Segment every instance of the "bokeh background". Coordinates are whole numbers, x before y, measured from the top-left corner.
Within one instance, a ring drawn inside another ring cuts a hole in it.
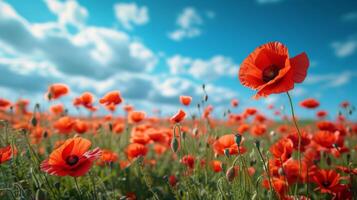
[[[119,90],[127,103],[133,104],[136,108],[151,113],[158,108],[164,116],[173,114],[179,106],[178,95],[192,95],[194,103],[200,102],[203,93],[200,85],[205,84],[209,97],[209,103],[215,106],[214,115],[220,117],[234,97],[241,102],[237,112],[247,107],[256,107],[263,110],[267,115],[273,116],[266,108],[268,104],[287,105],[287,97],[283,94],[271,96],[265,99],[253,100],[254,91],[241,86],[237,75],[241,61],[258,46],[269,41],[281,41],[289,47],[289,53],[293,56],[303,51],[307,52],[311,62],[306,81],[296,86],[292,93],[295,104],[307,97],[317,98],[321,103],[320,109],[328,110],[331,117],[337,116],[339,103],[348,99],[352,104],[357,102],[357,1],[353,0],[233,0],[229,1],[209,0],[202,1],[174,0],[128,1],[94,0],[62,1],[56,0],[0,0],[0,96],[14,101],[20,97],[49,106],[44,97],[48,84],[60,82],[68,84],[71,89],[70,95],[60,100],[74,113],[70,106],[73,98],[85,91],[93,92],[98,98],[110,90]],[[312,118],[316,112],[296,108],[299,116],[306,118]]]

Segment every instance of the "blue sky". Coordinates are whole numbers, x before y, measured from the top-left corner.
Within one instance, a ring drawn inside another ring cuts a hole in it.
[[[338,104],[345,99],[356,104],[357,52],[357,2],[353,0],[282,0],[188,1],[184,0],[170,1],[165,0],[141,1],[98,1],[92,0],[72,1],[45,0],[41,1],[0,0],[0,97],[14,100],[21,97],[27,97],[43,103],[43,95],[49,83],[62,82],[69,84],[72,90],[71,95],[61,101],[69,105],[72,98],[85,91],[91,91],[99,97],[108,91],[116,89],[120,90],[127,102],[149,112],[154,108],[160,108],[165,114],[172,114],[179,107],[178,96],[184,94],[193,96],[196,103],[202,94],[201,84],[206,83],[211,105],[215,105],[217,115],[227,108],[231,99],[236,97],[241,103],[240,110],[246,107],[254,106],[264,109],[269,102],[278,105],[287,105],[287,98],[285,94],[273,95],[267,99],[251,100],[255,92],[241,86],[237,77],[239,66],[243,59],[258,46],[269,41],[280,41],[287,45],[292,56],[304,51],[308,54],[311,63],[305,83],[298,84],[292,93],[295,103],[307,97],[315,97],[321,101],[321,109],[330,110],[332,116],[337,113]],[[298,115],[311,118],[315,113],[298,108]]]

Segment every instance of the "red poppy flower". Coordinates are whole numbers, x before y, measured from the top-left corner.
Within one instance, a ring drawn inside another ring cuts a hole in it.
[[[170,118],[170,121],[174,123],[180,123],[185,118],[186,114],[182,109],[179,109],[179,110],[175,115]]]
[[[73,126],[75,123],[75,121],[71,118],[67,116],[63,116],[65,117],[62,117],[55,122],[54,121],[53,127],[59,131],[59,133],[68,134],[72,131]]]
[[[228,150],[229,155],[233,155],[238,154],[238,146],[236,143],[234,134],[227,134],[229,135],[224,135],[222,136],[217,140],[213,143],[213,147],[214,151],[217,155],[224,155],[226,150],[227,152]],[[242,154],[246,152],[246,150],[241,144],[239,150],[241,154]]]
[[[53,105],[50,107],[50,111],[55,115],[59,115],[63,113],[64,111],[64,106],[61,104],[56,104],[58,105]]]
[[[145,112],[139,111],[131,111],[128,116],[129,123],[138,123],[140,122],[145,118],[146,114]]]
[[[184,155],[186,156],[183,156],[181,160],[180,161],[180,162],[188,167],[188,168],[193,169],[194,167],[195,162],[195,158],[193,156],[189,155]]]
[[[89,170],[95,160],[101,156],[101,152],[99,148],[97,148],[92,151],[88,151],[92,143],[87,139],[77,137],[66,140],[60,147],[56,149],[50,154],[49,159],[43,161],[41,165],[41,170],[49,174],[59,176],[68,176],[77,177],[85,175]]]
[[[148,149],[145,145],[137,143],[131,143],[131,145],[130,143],[126,149],[126,153],[129,160],[136,158],[140,156],[145,156],[147,154],[148,150]]]
[[[120,104],[123,100],[121,96],[119,91],[110,91],[112,92],[108,92],[104,97],[99,100],[99,104],[100,103],[107,106],[111,104],[116,105]]]
[[[324,118],[329,114],[325,111],[323,110],[321,110],[317,112],[316,115],[318,118]]]
[[[102,151],[102,155],[100,159],[101,160],[101,164],[106,163],[113,163],[117,161],[118,160],[118,156],[117,153],[114,152],[110,150],[104,149]]]
[[[180,96],[179,99],[180,97],[180,101],[183,105],[187,106],[190,105],[191,101],[192,101],[192,97],[190,96]]]
[[[94,95],[89,92],[85,92],[80,96],[76,98],[75,98],[73,102],[74,106],[79,106],[81,105],[87,109],[92,111],[96,110],[93,105],[94,99]]]
[[[350,106],[350,103],[347,101],[343,101],[340,105],[341,107],[346,109],[346,108]]]
[[[3,109],[4,110],[11,106],[11,102],[5,99],[0,98],[0,109]]]
[[[300,102],[300,106],[305,108],[312,109],[317,108],[320,104],[316,99],[312,98],[307,98],[309,99],[306,99]]]
[[[321,146],[321,147],[329,149],[333,148],[333,145],[337,142],[337,138],[335,134],[333,132],[327,131],[317,131],[313,137],[314,142]]]
[[[231,102],[231,106],[233,107],[237,107],[239,102],[238,101],[237,99],[233,99]]]
[[[256,137],[257,137],[261,136],[265,134],[267,130],[266,125],[262,124],[256,124],[258,125],[254,125],[251,129],[251,133],[250,131],[251,135],[252,135]]]
[[[0,164],[1,164],[11,159],[13,154],[15,155],[17,154],[17,150],[15,147],[13,152],[13,150],[11,146],[12,145],[8,145],[8,146],[1,148],[0,149]]]
[[[307,167],[305,162],[302,162],[301,165],[301,176],[299,173],[299,161],[297,160],[289,159],[283,164],[285,176],[289,184],[291,185],[297,182],[298,181],[303,182],[306,180],[307,174]]]
[[[301,143],[300,148],[301,146],[301,151],[305,151],[305,148],[309,145],[311,141],[311,137],[310,136],[306,131],[302,131],[301,134]],[[286,137],[291,140],[293,143],[294,149],[298,150],[298,142],[299,144],[298,133],[295,131],[293,132]]]
[[[134,107],[131,105],[128,104],[123,106],[123,110],[128,113],[134,110]]]
[[[337,130],[337,128],[333,122],[327,121],[319,121],[321,122],[317,122],[316,124],[319,130],[326,131],[328,131],[333,132]]]
[[[257,92],[254,98],[265,97],[271,94],[286,92],[294,88],[294,83],[301,83],[305,78],[309,64],[309,60],[306,54],[302,53],[290,59],[287,47],[279,42],[270,42],[263,45],[254,50],[242,63],[239,72],[239,79],[244,86],[257,90]]]
[[[54,100],[60,98],[60,97],[65,95],[69,93],[69,87],[67,85],[59,83],[55,83],[55,84],[50,85],[48,89],[47,98],[50,100]]]
[[[217,160],[213,160],[211,163],[212,169],[214,172],[221,172],[222,170],[222,162]]]
[[[176,186],[177,182],[177,179],[175,175],[170,175],[168,179],[169,183],[172,187]]]
[[[290,158],[292,156],[293,148],[293,143],[290,139],[284,138],[282,138],[276,142],[270,147],[270,151],[276,159],[282,160],[283,162]]]
[[[87,123],[84,121],[80,120],[76,120],[74,124],[73,128],[76,133],[82,134],[88,131],[89,127],[88,123]]]
[[[341,179],[340,174],[338,174],[335,170],[329,169],[318,169],[314,174],[312,178],[313,182],[314,182],[319,186],[314,190],[320,190],[321,193],[336,193],[340,187],[338,186],[340,185],[339,183]]]

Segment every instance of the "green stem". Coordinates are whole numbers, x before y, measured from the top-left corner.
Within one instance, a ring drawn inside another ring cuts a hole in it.
[[[272,185],[270,174],[270,173],[267,168],[265,160],[261,152],[260,153],[260,149],[257,147],[259,155],[263,163],[263,167],[267,174],[268,178],[268,180],[270,188],[270,195],[272,190],[273,192],[274,190],[274,189]],[[270,200],[271,198],[271,194],[269,198]]]
[[[77,179],[76,177],[73,177],[75,184],[76,189],[80,198],[81,200],[82,198],[82,193],[78,184]]]
[[[291,112],[294,124],[297,130],[298,134],[298,152],[299,168],[299,177],[301,177],[302,164],[301,161],[301,133],[295,117],[295,114],[293,106],[292,99],[288,91],[287,94],[289,101],[291,109]]]

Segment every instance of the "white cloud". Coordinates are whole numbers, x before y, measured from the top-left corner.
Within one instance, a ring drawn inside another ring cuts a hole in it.
[[[176,21],[177,29],[173,31],[168,34],[169,38],[175,41],[181,41],[182,39],[189,38],[193,38],[199,36],[202,32],[201,28],[204,22],[204,18],[195,8],[191,7],[187,7],[180,13]],[[211,19],[215,17],[215,13],[212,11],[207,11],[205,16],[206,18]]]
[[[147,7],[145,6],[140,7],[135,3],[119,3],[114,5],[114,7],[115,15],[118,21],[122,24],[124,28],[129,30],[133,29],[134,24],[135,25],[143,25],[149,22],[149,12]]]
[[[76,75],[80,75],[103,79],[113,74],[122,71],[136,71],[145,72],[149,71],[156,65],[158,58],[150,49],[143,44],[135,40],[125,33],[109,28],[84,26],[76,33],[72,35],[65,31],[63,27],[60,23],[52,22],[36,24],[32,24],[18,14],[6,3],[0,2],[0,43],[4,44],[6,50],[22,57],[42,59],[53,65],[60,71],[67,74]]]
[[[357,49],[357,39],[355,38],[349,38],[348,40],[344,41],[336,41],[331,44],[331,46],[333,49],[336,56],[342,58],[349,56],[353,54],[354,54]]]
[[[174,55],[166,60],[168,66],[169,66],[171,74],[189,74],[195,78],[200,79],[209,80],[213,80],[223,76],[229,76],[234,77],[238,72],[238,65],[234,63],[234,62],[231,58],[220,55],[214,56],[206,60],[198,58],[196,59],[179,55]]]
[[[75,0],[67,1],[49,0],[45,0],[45,2],[51,12],[58,16],[58,22],[62,25],[72,25],[80,28],[84,25],[87,18],[89,14],[87,10],[87,9],[78,4],[79,3]]]
[[[356,77],[357,77],[357,72],[355,71],[344,71],[340,73],[335,73],[316,75],[310,74],[306,79],[304,82],[304,83],[309,84],[321,84],[324,86],[322,87],[328,88],[339,87],[344,85],[350,82],[350,80]]]

